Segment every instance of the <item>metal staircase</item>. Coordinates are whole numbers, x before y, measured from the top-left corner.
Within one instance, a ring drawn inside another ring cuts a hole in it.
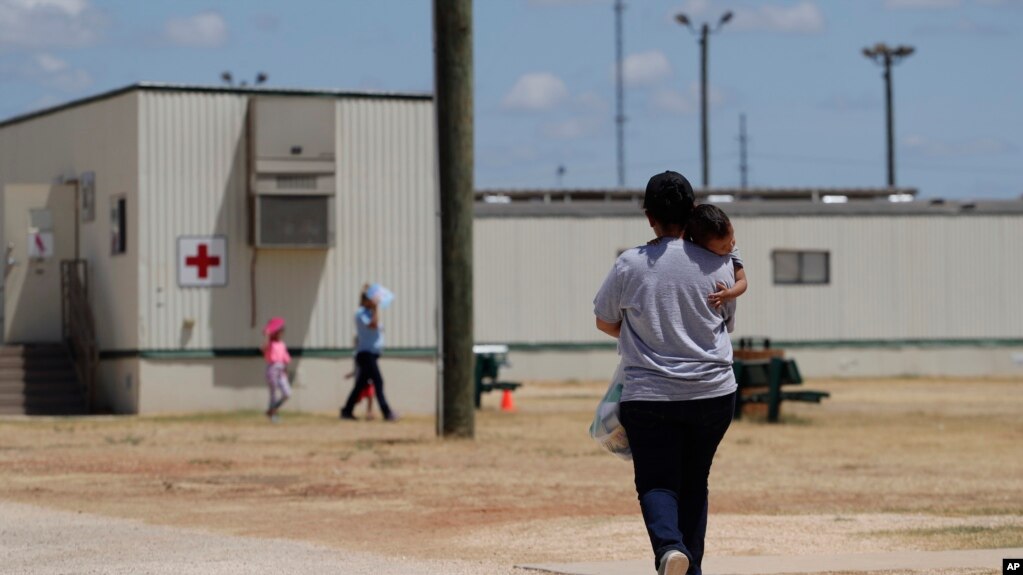
[[[88,413],[85,390],[79,381],[75,366],[65,346],[61,344],[39,344],[0,347],[0,414],[51,415],[75,415]]]

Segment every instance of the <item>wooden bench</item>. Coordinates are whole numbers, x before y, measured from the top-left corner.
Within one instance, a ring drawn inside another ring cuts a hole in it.
[[[501,366],[509,365],[507,360],[508,350],[508,345],[475,345],[473,349],[475,360],[474,378],[475,382],[475,408],[480,409],[482,394],[497,390],[515,391],[523,384],[519,382],[499,381],[499,371]]]
[[[767,408],[767,420],[773,423],[779,420],[782,401],[800,401],[818,403],[830,396],[829,392],[809,390],[790,391],[782,389],[784,386],[801,385],[803,381],[795,360],[778,357],[771,357],[762,359],[741,359],[733,361],[733,369],[738,386],[738,391],[735,410],[735,419],[741,418],[743,406],[747,404],[765,404]]]

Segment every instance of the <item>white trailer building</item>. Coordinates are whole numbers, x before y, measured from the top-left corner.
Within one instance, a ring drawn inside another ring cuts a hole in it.
[[[400,298],[384,317],[389,350],[382,365],[392,406],[399,410],[426,411],[433,409],[436,202],[433,104],[430,95],[228,89],[140,84],[0,123],[0,187],[4,195],[3,231],[10,264],[4,288],[4,341],[7,345],[63,341],[62,308],[60,262],[66,259],[84,261],[99,361],[95,401],[98,408],[127,413],[261,407],[267,399],[257,351],[262,325],[273,315],[287,320],[285,340],[297,356],[296,391],[290,407],[311,410],[339,406],[352,383],[341,376],[352,368],[353,316],[364,282],[381,282]]]
[[[741,338],[767,338],[796,357],[804,373],[813,376],[983,375],[1023,375],[1023,299],[1018,294],[1023,277],[1023,201],[947,202],[938,200],[893,203],[884,198],[836,203],[762,199],[719,204],[732,218],[751,288],[739,301],[733,344]],[[608,377],[616,362],[613,342],[594,328],[592,299],[618,252],[649,241],[652,233],[636,201],[561,202],[517,202],[480,204],[475,224],[476,339],[509,343],[516,359],[510,377],[584,378]],[[852,196],[832,189],[833,196]]]

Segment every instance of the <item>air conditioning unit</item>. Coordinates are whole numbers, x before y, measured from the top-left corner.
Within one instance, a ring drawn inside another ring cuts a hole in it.
[[[334,245],[334,204],[336,191],[335,130],[335,104],[334,99],[278,96],[257,96],[250,99],[249,120],[249,150],[252,244],[258,248],[303,248],[326,249]]]

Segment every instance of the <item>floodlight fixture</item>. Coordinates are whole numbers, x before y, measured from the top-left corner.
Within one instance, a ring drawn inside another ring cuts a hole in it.
[[[733,13],[730,11],[726,11],[721,17],[715,29],[719,29],[733,18]]]

